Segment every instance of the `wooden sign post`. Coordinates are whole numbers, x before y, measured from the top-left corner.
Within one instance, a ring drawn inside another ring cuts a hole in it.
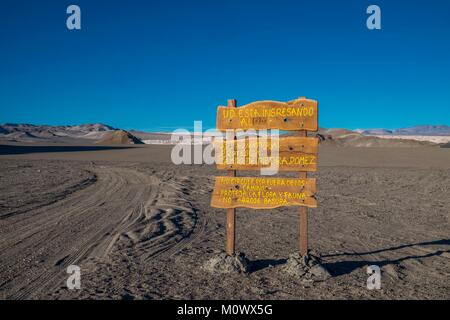
[[[212,207],[227,209],[226,235],[227,233],[226,251],[228,255],[235,255],[235,208],[242,207],[257,209],[269,209],[284,206],[299,206],[299,248],[302,255],[308,254],[308,207],[317,207],[316,195],[316,180],[307,178],[307,172],[317,171],[318,138],[307,137],[307,131],[318,131],[318,106],[317,101],[302,97],[288,102],[266,101],[255,102],[236,108],[236,100],[228,100],[228,107],[218,107],[217,120],[217,128],[221,131],[232,132],[232,136],[227,136],[226,141],[220,140],[215,143],[217,169],[222,170],[227,170],[227,177],[216,177],[211,202]],[[258,135],[237,140],[235,130],[265,130],[276,129],[288,131],[298,131],[298,136],[289,136],[264,138],[266,142],[265,146],[269,146],[265,153],[261,153],[259,141],[264,139]],[[236,177],[236,170],[259,170],[270,166],[275,161],[279,171],[299,171],[299,178],[249,177]],[[277,153],[273,156],[272,143],[276,143],[278,147]]]
[[[308,208],[303,206],[299,208],[299,249],[302,256],[306,254],[308,250]],[[299,173],[299,178],[304,179],[308,178],[307,177],[307,172],[303,171]],[[303,137],[306,137],[307,134],[306,131],[302,131],[298,134]]]
[[[235,252],[235,208],[228,208],[227,211],[227,221],[226,232],[227,234],[226,251],[228,255],[233,255]],[[228,108],[236,108],[236,100],[232,99],[228,101]],[[235,177],[236,175],[236,171],[234,170],[228,170],[226,174],[230,177]],[[233,139],[235,140],[235,136],[233,133]]]

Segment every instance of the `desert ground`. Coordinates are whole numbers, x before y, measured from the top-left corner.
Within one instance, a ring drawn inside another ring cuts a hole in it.
[[[450,149],[435,147],[403,148],[361,148],[320,146],[319,171],[310,175],[318,179],[318,208],[309,210],[310,247],[320,254],[332,278],[324,281],[307,284],[282,272],[283,265],[290,254],[298,250],[298,209],[291,207],[269,210],[237,209],[237,250],[245,253],[252,263],[249,274],[211,274],[202,269],[204,262],[225,248],[225,210],[209,207],[214,176],[226,174],[209,165],[173,165],[170,160],[170,146],[145,145],[120,147],[14,144],[0,145],[0,299],[450,299]],[[373,264],[380,266],[382,271],[381,290],[368,290],[366,267]],[[66,288],[67,266],[74,264],[81,267],[81,289],[72,291]]]

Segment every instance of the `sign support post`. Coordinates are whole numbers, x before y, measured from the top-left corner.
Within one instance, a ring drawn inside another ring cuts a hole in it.
[[[226,234],[227,238],[226,239],[226,250],[227,254],[231,256],[234,255],[235,251],[235,208],[228,208],[227,211]],[[236,101],[235,99],[232,99],[228,100],[228,108],[236,108]],[[235,177],[236,175],[236,170],[228,170],[227,172],[227,176],[231,177]],[[233,139],[236,139],[236,136],[234,132],[233,135]]]
[[[308,248],[308,208],[303,206],[299,208],[299,249],[302,256],[306,255],[307,254]],[[303,179],[307,179],[307,171],[303,171],[299,173],[299,178]],[[299,134],[300,136],[305,137],[307,136],[307,132],[305,131],[300,131]]]

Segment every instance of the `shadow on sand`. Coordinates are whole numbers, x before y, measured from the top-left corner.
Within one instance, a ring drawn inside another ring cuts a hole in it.
[[[41,153],[64,152],[71,152],[94,151],[111,150],[128,149],[133,147],[121,146],[32,146],[10,145],[0,145],[0,155],[11,155],[24,154]]]
[[[250,265],[250,269],[249,272],[252,273],[261,270],[270,266],[275,266],[279,265],[284,264],[287,262],[287,259],[264,259],[260,260],[257,260],[251,261]]]
[[[323,263],[323,266],[329,271],[332,276],[338,276],[350,273],[356,269],[374,264],[380,267],[390,264],[398,264],[405,260],[426,258],[440,255],[444,253],[450,253],[450,250],[436,250],[438,251],[428,253],[423,255],[412,255],[401,257],[397,259],[389,259],[376,261],[372,260],[351,260]],[[341,257],[361,256],[386,252],[393,252],[400,249],[416,246],[439,245],[443,245],[450,246],[450,239],[439,240],[419,243],[408,244],[370,251],[362,252],[347,252],[336,254],[321,255],[321,258],[334,257]],[[256,272],[267,267],[281,265],[286,263],[288,259],[264,259],[258,260],[250,261],[250,273]]]
[[[437,250],[437,251],[428,253],[423,255],[412,255],[401,257],[397,259],[389,259],[377,261],[369,260],[354,260],[340,261],[329,263],[325,263],[324,265],[330,272],[334,276],[348,274],[356,269],[373,264],[382,267],[389,264],[398,264],[405,260],[418,259],[441,255],[441,254],[450,252],[450,250]],[[405,248],[416,246],[439,245],[450,245],[450,239],[443,239],[441,240],[401,245],[383,249],[373,250],[374,251],[359,252],[332,254],[322,256],[323,258],[330,257],[343,256],[347,257],[352,256],[361,256],[386,252],[389,252]]]

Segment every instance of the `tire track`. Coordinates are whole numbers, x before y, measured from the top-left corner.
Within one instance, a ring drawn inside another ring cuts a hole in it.
[[[149,199],[145,205],[144,215],[135,220],[135,223],[128,226],[117,238],[116,252],[129,252],[129,254],[145,262],[156,257],[160,258],[174,255],[186,247],[203,233],[207,224],[193,204],[190,193],[192,187],[188,177],[177,181],[172,172],[167,172],[162,177],[156,193],[155,197]]]
[[[0,298],[17,299],[29,299],[52,291],[55,287],[63,285],[68,276],[65,272],[67,267],[72,264],[80,264],[87,259],[98,259],[111,260],[123,255],[130,257],[137,263],[143,262],[156,257],[172,256],[187,246],[203,232],[206,225],[206,220],[201,220],[190,196],[190,182],[188,177],[177,179],[173,172],[166,171],[156,176],[128,168],[108,167],[101,166],[92,168],[97,178],[95,183],[70,195],[64,199],[44,207],[36,208],[19,216],[11,216],[4,220],[10,224],[0,247],[0,274],[3,281],[0,285]]]
[[[141,198],[145,199],[145,194],[151,187],[143,188],[143,191],[139,191],[144,183],[154,184],[158,182],[155,178],[135,175],[129,170],[110,168],[98,168],[96,171],[100,178],[96,184],[81,191],[74,196],[57,205],[48,207],[37,214],[31,214],[34,219],[28,218],[24,223],[16,223],[16,233],[7,235],[0,258],[2,262],[0,273],[24,274],[24,276],[12,277],[7,285],[3,283],[0,287],[0,291],[7,290],[5,296],[11,298],[27,298],[40,287],[51,281],[56,274],[69,264],[79,261],[95,248],[101,239],[107,237],[123,217],[123,213],[134,209],[135,204],[140,202]],[[43,251],[46,253],[45,262],[40,265],[33,261],[38,253]],[[61,211],[60,206],[67,208]]]

